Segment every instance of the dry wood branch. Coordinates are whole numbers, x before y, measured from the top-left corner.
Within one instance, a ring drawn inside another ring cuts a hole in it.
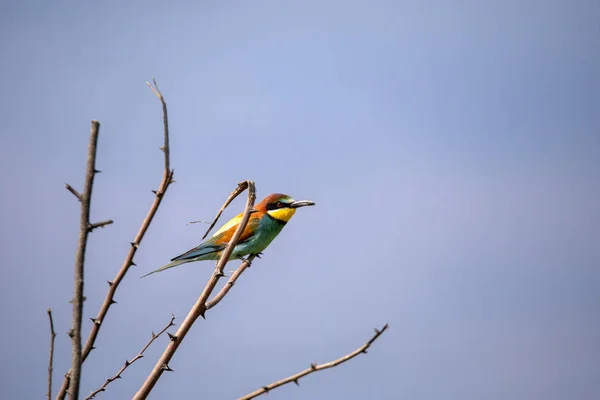
[[[48,309],[47,312],[49,318],[50,334],[50,348],[49,352],[48,371],[48,386],[47,399],[50,400],[52,393],[52,383],[53,367],[53,363],[54,343],[56,335],[54,328],[53,322],[52,313],[51,309]]]
[[[90,400],[94,398],[99,392],[104,392],[109,384],[115,380],[122,378],[123,372],[131,365],[138,360],[142,358],[144,353],[150,346],[153,342],[171,327],[175,325],[174,321],[176,316],[172,315],[171,319],[167,325],[157,334],[152,331],[152,337],[136,356],[130,360],[126,360],[124,364],[118,372],[114,376],[107,378],[103,385],[99,388],[90,394],[85,400]]]
[[[86,173],[83,192],[80,196],[81,207],[80,226],[80,233],[75,258],[74,285],[74,294],[72,302],[73,306],[73,323],[70,333],[72,340],[72,356],[71,377],[69,387],[69,395],[71,399],[77,400],[79,396],[79,388],[81,372],[82,356],[81,333],[82,315],[84,296],[84,270],[85,254],[90,223],[89,219],[90,213],[92,191],[94,178],[96,171],[95,164],[98,138],[100,125],[98,121],[91,121],[90,141],[89,141]]]
[[[119,285],[130,267],[135,264],[133,260],[139,246],[154,217],[169,186],[173,181],[173,177],[174,171],[169,169],[170,164],[169,151],[169,134],[168,125],[164,124],[164,143],[162,147],[165,159],[165,168],[163,172],[162,180],[158,189],[155,193],[154,201],[142,223],[131,245],[130,249],[120,269],[112,281],[108,281],[109,287],[103,303],[97,315],[93,320],[94,322],[84,347],[83,346],[81,361],[85,361],[91,350],[94,349],[94,344],[99,332],[101,326],[111,305],[115,303],[114,296]],[[65,398],[72,374],[72,369],[66,374],[58,394],[56,398],[61,400]],[[161,102],[163,111],[163,121],[168,121],[166,102],[160,91],[148,84],[153,91],[159,98]]]
[[[153,82],[154,86],[147,81],[146,84],[160,100],[162,105],[163,117],[163,125],[165,134],[165,138],[164,145],[160,149],[164,152],[165,158],[164,156],[165,166],[165,171],[170,171],[170,158],[169,135],[169,129],[168,118],[167,105],[162,94],[159,89],[156,81],[153,76]]]
[[[232,273],[230,277],[226,283],[221,289],[218,294],[214,296],[211,300],[206,303],[206,311],[214,307],[220,302],[233,286],[241,274],[250,266],[256,255],[250,255],[240,266],[239,268]]]
[[[69,184],[65,183],[65,188],[69,191],[80,201],[82,200],[82,195],[76,190],[71,186]]]
[[[248,181],[244,181],[239,183],[237,187],[232,191],[227,199],[223,205],[220,209],[204,235],[201,240],[204,240],[213,228],[220,217],[222,213],[225,209],[231,202],[248,187]]]
[[[255,197],[255,191],[254,182],[249,181],[240,184],[234,193],[239,191],[236,196],[244,190],[237,190],[242,186],[248,189],[248,198],[241,222],[235,232],[224,251],[216,266],[214,271],[198,299],[167,346],[167,347],[142,386],[133,398],[136,400],[146,399],[149,394],[164,371],[173,371],[169,366],[170,361],[181,343],[198,317],[204,315],[207,308],[207,303],[208,298],[214,289],[218,281],[223,275],[223,269],[247,224],[254,205]]]
[[[99,222],[91,224],[90,224],[88,229],[91,233],[94,229],[104,227],[113,223],[113,220],[107,220]]]
[[[327,363],[318,365],[314,363],[308,368],[298,373],[278,381],[274,382],[238,399],[239,400],[250,400],[268,392],[273,389],[293,382],[297,385],[299,385],[299,379],[314,372],[334,367],[351,359],[362,353],[366,354],[368,349],[374,341],[378,339],[380,335],[388,329],[388,323],[380,330],[375,329],[375,335],[365,344],[354,351],[342,357]]]

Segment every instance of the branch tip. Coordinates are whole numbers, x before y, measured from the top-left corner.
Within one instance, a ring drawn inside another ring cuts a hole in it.
[[[80,193],[67,183],[65,183],[65,188],[70,192],[81,202],[82,200],[82,194]]]
[[[50,337],[50,345],[48,367],[48,371],[47,394],[47,399],[50,400],[52,395],[52,385],[53,363],[54,343],[56,335],[54,329],[52,311],[49,307],[47,313],[49,319]]]
[[[106,221],[96,222],[98,223],[89,224],[88,227],[89,232],[91,232],[95,229],[100,228],[102,228],[108,225],[113,224],[113,220],[104,220]]]

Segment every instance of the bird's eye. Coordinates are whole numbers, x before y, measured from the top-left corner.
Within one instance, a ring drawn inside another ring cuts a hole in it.
[[[276,208],[282,208],[283,206],[284,205],[280,202],[277,202],[276,206],[278,207]]]

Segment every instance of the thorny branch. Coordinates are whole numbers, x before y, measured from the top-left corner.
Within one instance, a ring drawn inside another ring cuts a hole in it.
[[[142,358],[144,353],[154,341],[170,328],[170,327],[175,325],[174,321],[176,316],[172,315],[171,319],[167,325],[157,334],[152,331],[152,337],[136,356],[130,360],[126,360],[124,364],[118,372],[114,376],[107,378],[103,385],[99,388],[86,397],[85,400],[90,400],[94,398],[99,392],[104,392],[109,384],[115,380],[122,378],[123,372],[131,365],[138,360]]]
[[[53,367],[53,363],[54,343],[56,335],[54,328],[52,314],[52,310],[48,308],[47,313],[49,318],[50,334],[50,348],[49,352],[48,371],[48,386],[47,399],[50,400],[52,395],[52,383]]]
[[[299,379],[314,372],[334,367],[351,359],[362,353],[366,354],[368,349],[374,341],[388,329],[388,323],[380,330],[375,329],[375,335],[365,344],[354,351],[342,357],[327,363],[318,365],[315,363],[311,364],[310,367],[300,372],[278,381],[274,382],[240,398],[237,400],[249,400],[257,397],[263,394],[267,393],[271,390],[289,383],[293,382],[297,385],[299,385]]]
[[[69,394],[71,399],[77,400],[79,396],[79,390],[81,371],[81,365],[83,361],[82,354],[81,334],[82,316],[84,296],[84,266],[88,235],[91,231],[90,214],[91,200],[94,177],[97,172],[95,165],[97,145],[100,125],[98,121],[91,121],[90,139],[88,149],[87,165],[83,193],[79,194],[67,184],[67,188],[79,199],[81,204],[80,227],[80,233],[75,258],[74,285],[74,295],[72,300],[73,308],[73,324],[69,334],[72,340],[72,356],[71,377],[69,387]]]
[[[170,170],[170,160],[168,119],[166,103],[162,94],[156,85],[156,81],[153,79],[154,87],[147,82],[147,84],[157,96],[162,104],[164,128],[164,143],[161,149],[163,151],[165,160],[165,168],[163,173],[163,177],[158,190],[154,191],[155,196],[154,200],[133,241],[130,243],[131,247],[120,269],[113,280],[108,282],[109,287],[103,303],[96,317],[91,319],[93,323],[91,330],[81,354],[81,362],[85,361],[91,350],[94,349],[94,344],[99,332],[102,323],[111,305],[115,303],[114,296],[119,285],[130,267],[135,265],[133,259],[145,234],[153,219],[170,184],[174,182],[173,179],[174,170]],[[69,370],[66,374],[56,399],[61,400],[65,398],[73,370]],[[77,198],[77,191],[71,190],[67,187]]]
[[[223,205],[220,209],[204,235],[201,240],[204,240],[213,228],[220,217],[222,213],[229,204],[240,194],[249,187],[251,181],[244,181],[239,183],[237,187],[232,191],[227,199]]]
[[[237,195],[247,188],[248,190],[248,198],[243,216],[238,227],[221,256],[212,275],[206,285],[200,296],[194,305],[169,343],[162,355],[142,386],[134,397],[134,400],[146,399],[149,394],[164,371],[172,371],[168,364],[179,346],[191,328],[193,324],[199,316],[203,317],[208,308],[206,303],[210,295],[214,289],[220,277],[224,276],[223,269],[247,224],[254,205],[255,197],[255,191],[254,182],[250,181],[246,181],[239,184],[225,204],[227,204]],[[244,262],[249,264],[248,259]]]
[[[226,283],[221,289],[218,294],[214,296],[211,300],[206,303],[206,310],[210,309],[217,305],[224,297],[234,285],[237,280],[242,273],[250,266],[256,255],[250,255],[240,266],[239,268],[232,273],[230,277]]]

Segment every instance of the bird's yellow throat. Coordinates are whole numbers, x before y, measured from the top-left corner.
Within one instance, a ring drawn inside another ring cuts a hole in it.
[[[296,212],[296,209],[292,208],[283,208],[281,209],[276,209],[267,211],[268,214],[272,217],[276,219],[281,221],[288,222]]]

